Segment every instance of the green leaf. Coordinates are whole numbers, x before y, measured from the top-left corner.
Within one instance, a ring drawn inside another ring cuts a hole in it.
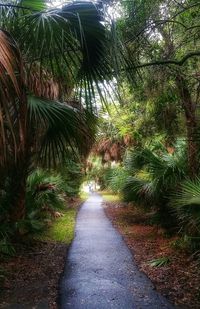
[[[92,123],[92,119],[85,112],[74,109],[66,104],[62,104],[58,102],[31,96],[28,97],[28,104],[30,113],[30,117],[37,129],[42,128],[44,132],[38,151],[38,159],[48,165],[55,165],[57,161],[62,159],[66,153],[74,154],[87,152],[90,147],[91,140],[93,133],[89,127]]]
[[[22,6],[26,8],[29,8],[30,10],[39,11],[43,10],[47,8],[47,5],[45,0],[22,0],[19,2],[19,6]]]
[[[0,240],[0,253],[5,254],[10,256],[14,256],[15,254],[15,250],[13,246],[9,241],[10,240],[5,239],[1,239],[3,240]]]
[[[160,267],[165,266],[169,264],[171,262],[169,257],[160,257],[162,258],[155,259],[148,262],[148,264],[152,267]]]

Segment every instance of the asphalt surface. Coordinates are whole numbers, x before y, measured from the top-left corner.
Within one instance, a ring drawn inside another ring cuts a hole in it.
[[[134,261],[130,252],[119,233],[115,230],[105,214],[101,205],[102,199],[99,195],[93,194],[82,206],[77,217],[76,234],[69,252],[63,277],[61,281],[60,292],[60,309],[70,308],[77,309],[81,308],[86,309],[107,309],[111,308],[118,309],[141,309],[145,308],[152,309],[170,309],[174,308],[166,299],[156,292],[150,280],[142,273],[138,269]]]

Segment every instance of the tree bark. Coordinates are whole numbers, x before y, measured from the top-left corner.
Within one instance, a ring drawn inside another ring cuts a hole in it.
[[[10,210],[9,214],[10,220],[13,223],[17,222],[25,218],[26,212],[25,198],[26,196],[26,181],[27,181],[30,156],[30,144],[32,139],[29,131],[29,127],[27,115],[28,115],[27,98],[26,92],[24,86],[22,85],[21,101],[19,105],[19,122],[18,127],[19,131],[18,140],[18,147],[16,156],[16,160],[11,167],[10,172],[10,186],[11,184],[10,192],[12,192],[10,202]]]
[[[191,178],[195,178],[196,175],[198,175],[199,169],[198,155],[199,151],[199,144],[197,139],[198,133],[198,128],[199,130],[196,112],[196,105],[192,100],[188,87],[186,80],[179,73],[176,77],[176,83],[179,93],[181,100],[182,106],[184,110],[185,114],[186,121],[187,139],[187,154],[188,166],[189,174]]]
[[[187,150],[188,172],[190,177],[195,178],[199,171],[198,155],[199,151],[199,144],[197,140],[198,132],[199,127],[198,126],[196,110],[196,104],[193,102],[189,88],[186,80],[179,70],[177,69],[175,77],[177,87],[181,101],[182,107],[184,111],[185,115],[186,124],[187,138]],[[170,34],[163,29],[163,27],[158,27],[163,37],[165,43],[166,55],[167,59],[170,59],[173,55],[175,49],[173,40],[171,39]],[[179,61],[172,61],[171,64],[182,65],[188,59],[192,56],[197,56],[197,54],[189,54],[184,57]],[[167,60],[169,65],[171,60]],[[199,55],[199,50],[198,53]]]

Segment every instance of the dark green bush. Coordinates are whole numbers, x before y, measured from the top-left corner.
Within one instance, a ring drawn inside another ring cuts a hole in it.
[[[184,235],[184,239],[188,247],[193,251],[200,250],[200,179],[198,178],[194,180],[187,180],[183,182],[177,191],[173,193],[171,199],[171,204],[172,210],[178,221],[181,234]]]

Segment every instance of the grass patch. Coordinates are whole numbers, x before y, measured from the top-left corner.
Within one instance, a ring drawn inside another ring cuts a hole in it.
[[[79,195],[80,199],[84,202],[85,201],[89,198],[89,193],[87,192],[81,191]]]
[[[121,200],[120,195],[112,193],[113,192],[106,191],[103,191],[99,192],[105,201],[110,202],[120,202]]]
[[[43,234],[39,236],[39,239],[45,241],[52,241],[65,243],[69,245],[73,239],[74,237],[74,231],[75,227],[76,217],[77,210],[72,208],[64,211],[62,217],[55,219],[55,220],[48,230],[46,230]]]

